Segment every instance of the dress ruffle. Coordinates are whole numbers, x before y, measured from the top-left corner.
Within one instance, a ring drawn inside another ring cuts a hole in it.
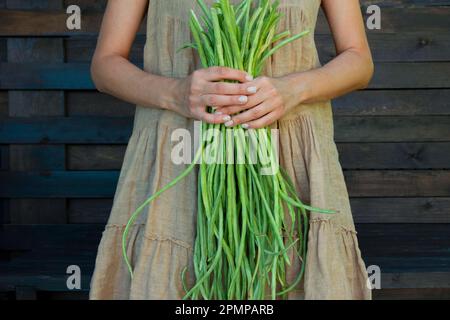
[[[183,292],[181,273],[186,266],[190,272],[186,272],[186,278],[187,286],[191,286],[194,279],[187,276],[193,273],[189,265],[189,258],[192,254],[191,246],[177,239],[155,235],[145,235],[145,225],[134,225],[131,229],[129,236],[128,251],[131,256],[131,262],[133,266],[134,276],[132,280],[123,259],[121,247],[122,235],[125,226],[107,225],[103,235],[103,239],[99,248],[97,260],[102,262],[97,264],[96,275],[91,284],[90,299],[129,299],[133,300],[148,299],[181,299]],[[172,294],[177,292],[178,296]]]
[[[359,248],[356,233],[353,229],[348,229],[342,226],[337,226],[332,223],[332,219],[314,219],[310,221],[310,226],[304,288],[305,292],[305,299],[312,300],[338,300],[361,299],[371,299],[371,291],[368,286],[367,281],[367,272]]]

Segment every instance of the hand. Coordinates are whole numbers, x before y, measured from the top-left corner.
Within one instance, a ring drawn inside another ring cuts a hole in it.
[[[276,78],[272,78],[263,76],[245,84],[256,89],[256,93],[250,96],[247,103],[238,105],[231,105],[219,108],[215,111],[222,114],[233,115],[231,120],[225,124],[230,127],[241,124],[243,128],[249,129],[250,128],[256,129],[265,127],[275,122],[288,112],[300,102],[300,95],[293,90],[293,86],[290,80],[290,76]]]
[[[224,123],[231,120],[230,115],[215,113],[208,113],[207,106],[218,108],[231,105],[244,105],[248,100],[248,95],[252,94],[249,83],[253,78],[243,71],[224,67],[211,67],[194,71],[191,75],[178,81],[174,91],[176,104],[175,111],[189,118],[192,118],[215,124]],[[218,82],[224,80],[236,80],[241,83],[236,83]]]

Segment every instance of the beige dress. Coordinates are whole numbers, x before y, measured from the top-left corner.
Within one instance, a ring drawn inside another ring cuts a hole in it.
[[[191,174],[148,206],[130,230],[127,250],[134,267],[134,277],[132,282],[122,258],[121,239],[123,230],[131,214],[143,201],[174,178],[184,169],[186,165],[175,165],[171,160],[172,147],[171,134],[175,129],[182,128],[193,130],[193,121],[168,110],[138,106],[136,108],[133,131],[127,148],[114,199],[113,207],[99,246],[95,269],[91,283],[90,299],[180,299],[184,294],[180,274],[184,267],[188,266],[187,278],[189,285],[193,284],[194,276],[192,255],[196,228],[196,171]],[[315,207],[340,209],[340,214],[332,215],[312,213],[310,217],[310,229],[308,237],[308,249],[304,279],[289,295],[289,299],[371,299],[371,292],[367,286],[367,273],[359,249],[347,191],[333,135],[333,122],[330,102],[299,106],[276,123],[280,131],[280,156],[281,164],[291,176],[303,201]],[[170,77],[184,77],[200,66],[196,53],[190,48],[176,53],[177,49],[192,40],[188,26],[189,10],[195,6],[195,11],[200,12],[194,0],[149,0],[147,38],[144,53],[144,67],[147,72]],[[314,32],[310,35],[292,43],[278,51],[267,63],[264,73],[269,76],[278,76],[320,67],[314,40]],[[297,33],[307,29],[314,30],[321,0],[281,0],[281,9],[284,14],[279,29]],[[286,271],[292,280],[300,268],[297,262]],[[211,4],[215,0],[206,0]]]

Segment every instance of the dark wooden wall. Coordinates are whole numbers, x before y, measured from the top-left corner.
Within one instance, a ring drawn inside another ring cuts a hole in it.
[[[131,131],[133,106],[95,91],[89,75],[89,62],[92,55],[105,1],[63,0],[0,0],[0,224],[0,298],[86,298],[98,242],[112,204],[112,200],[127,141]],[[367,265],[375,264],[381,267],[383,289],[374,292],[375,298],[450,298],[450,5],[450,1],[426,0],[399,0],[377,1],[363,0],[363,8],[375,2],[382,7],[382,30],[367,31],[376,63],[376,73],[369,88],[334,101],[336,137],[348,187],[362,251]],[[317,33],[317,42],[323,63],[334,57],[334,48],[325,20],[321,15]],[[67,31],[65,8],[72,3],[82,7],[82,31]],[[65,284],[67,265],[79,265],[82,270],[82,291],[68,291]],[[134,63],[141,64],[144,36],[142,28],[130,57]]]

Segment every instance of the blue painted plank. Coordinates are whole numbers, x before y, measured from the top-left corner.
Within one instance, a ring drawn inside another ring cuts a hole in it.
[[[0,197],[7,198],[105,198],[113,196],[115,191],[119,176],[119,171],[84,171],[80,172],[74,171],[55,171],[51,172],[0,172]]]
[[[123,144],[127,143],[131,134],[133,123],[133,118],[105,117],[51,117],[47,118],[12,118],[0,119],[0,144],[43,143],[117,144]],[[335,142],[450,142],[450,116],[425,116],[397,117],[381,116],[375,117],[344,116],[335,117]]]
[[[0,89],[7,90],[37,90],[44,89],[48,90],[55,89],[63,90],[80,89],[96,89],[90,75],[90,68],[89,64],[79,64],[75,63],[65,64],[60,63],[50,64],[45,64],[25,63],[21,64],[9,63],[0,63]]]
[[[22,64],[0,63],[0,89],[7,90],[23,89],[42,90],[49,89],[72,90],[93,90],[95,87],[90,75],[90,65],[87,63],[67,63],[45,64]],[[404,89],[425,88],[429,89],[436,88],[450,88],[450,83],[448,80],[448,74],[450,74],[450,62],[398,63],[385,62],[376,64],[374,77],[369,85],[369,89]]]
[[[16,118],[0,119],[0,143],[8,144],[35,143],[73,143],[88,144],[92,143],[99,144],[122,144],[127,143],[131,134],[133,123],[133,118],[105,117],[77,117],[63,118],[55,117],[35,118]]]
[[[0,197],[7,198],[109,198],[113,196],[120,171],[54,171],[52,172],[0,172]],[[350,170],[344,172],[350,197],[378,197],[382,198],[389,197],[450,197],[450,172],[446,170]]]

